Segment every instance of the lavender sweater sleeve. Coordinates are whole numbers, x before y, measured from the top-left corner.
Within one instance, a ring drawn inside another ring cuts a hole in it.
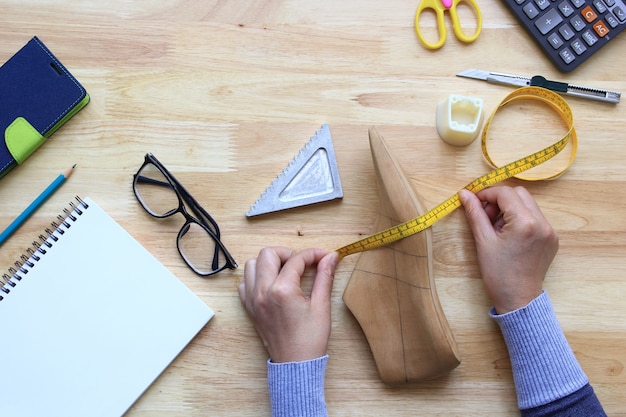
[[[548,415],[553,416],[604,416],[605,414],[574,354],[568,343],[558,322],[548,295],[545,291],[525,307],[502,315],[497,315],[492,307],[490,314],[500,327],[509,351],[518,400],[518,405],[523,415],[532,416]]]
[[[275,363],[268,361],[268,379],[271,407],[273,417],[328,417],[324,393],[324,382],[325,370],[328,359],[328,355],[319,358],[308,361],[299,362]]]

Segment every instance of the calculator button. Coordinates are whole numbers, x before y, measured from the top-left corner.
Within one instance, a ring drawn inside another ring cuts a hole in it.
[[[615,4],[615,0],[605,0],[606,5],[610,7],[613,7]]]
[[[616,28],[619,24],[618,20],[610,13],[606,15],[605,18],[607,22],[611,28]]]
[[[552,47],[556,50],[561,47],[564,43],[560,37],[555,33],[554,33],[548,37],[548,41]]]
[[[575,55],[567,48],[565,48],[559,52],[559,54],[564,62],[567,64],[569,64],[575,60]]]
[[[597,17],[597,15],[590,6],[586,6],[581,12],[581,14],[585,19],[586,21],[590,23],[594,21]]]
[[[609,29],[606,25],[602,20],[599,21],[595,23],[594,22],[593,28],[597,35],[601,37],[605,36],[609,33]]]
[[[585,0],[572,0],[573,5],[577,8],[578,8],[582,7],[585,3]]]
[[[578,32],[579,32],[584,29],[586,25],[584,21],[579,15],[575,15],[570,21],[571,26]]]
[[[558,13],[556,9],[551,9],[535,22],[537,29],[544,35],[546,34],[563,21],[562,17]]]
[[[583,42],[580,41],[580,39],[577,39],[571,43],[571,46],[574,51],[577,55],[580,55],[586,51],[587,49]]]
[[[598,13],[602,14],[606,13],[607,9],[607,8],[602,0],[595,0],[593,3]]]
[[[558,7],[564,17],[568,17],[572,15],[573,14],[575,10],[571,4],[567,1],[563,1],[565,2],[560,3]]]
[[[568,25],[566,24],[559,28],[559,32],[561,35],[565,40],[569,40],[573,38],[575,34],[574,30]]]
[[[550,1],[548,0],[535,0],[535,4],[539,7],[539,9],[543,11],[544,10],[550,6]]]
[[[622,22],[626,21],[626,14],[623,9],[618,6],[613,9],[613,12],[618,19]]]
[[[527,16],[530,19],[534,19],[539,13],[539,11],[537,7],[531,2],[530,2],[523,7],[524,12]]]
[[[599,40],[591,30],[586,30],[582,35],[583,38],[587,44],[587,45],[592,46]]]

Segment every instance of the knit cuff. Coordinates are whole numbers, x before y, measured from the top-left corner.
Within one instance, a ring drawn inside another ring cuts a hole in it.
[[[499,316],[492,307],[489,314],[499,325],[509,352],[517,394],[519,409],[526,409],[544,405],[573,393],[587,384],[588,379],[579,364],[559,324],[547,293],[545,291],[525,307]]]
[[[268,360],[268,379],[270,398],[273,417],[290,417],[294,416],[305,417],[327,417],[327,412],[324,394],[324,378],[325,370],[328,359],[328,354],[319,358],[307,361],[298,362],[274,363]]]

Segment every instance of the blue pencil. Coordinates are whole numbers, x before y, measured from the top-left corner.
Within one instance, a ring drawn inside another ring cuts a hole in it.
[[[38,197],[0,234],[0,245],[4,244],[9,237],[45,202],[70,176],[76,166],[76,163],[72,167],[62,172]]]

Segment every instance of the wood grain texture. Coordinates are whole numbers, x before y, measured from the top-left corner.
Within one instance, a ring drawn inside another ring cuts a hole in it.
[[[5,227],[63,170],[77,162],[73,177],[0,249],[0,266],[7,269],[75,194],[92,197],[215,311],[217,315],[130,410],[132,417],[197,416],[269,416],[266,379],[267,354],[239,302],[236,290],[245,262],[267,244],[335,249],[371,232],[379,204],[367,130],[376,125],[427,208],[431,208],[486,171],[478,141],[464,148],[454,148],[438,139],[435,126],[435,105],[453,93],[483,98],[488,115],[511,90],[507,87],[454,77],[455,72],[471,68],[529,75],[626,92],[626,38],[624,34],[573,73],[560,74],[543,56],[500,1],[482,0],[483,30],[475,44],[458,43],[449,27],[447,44],[437,52],[423,49],[412,28],[417,1],[194,0],[98,1],[0,0],[0,61],[4,61],[37,34],[89,91],[93,101],[27,161],[0,181],[0,227]],[[578,156],[570,170],[556,181],[531,183],[508,181],[527,186],[559,234],[561,247],[545,281],[565,334],[610,416],[626,416],[626,303],[626,183],[625,158],[626,104],[610,105],[569,98],[580,142]],[[514,416],[518,414],[507,351],[496,325],[486,314],[490,304],[482,288],[472,237],[463,213],[458,210],[432,228],[433,272],[440,301],[458,346],[462,364],[443,378],[393,389],[382,384],[363,332],[341,299],[357,258],[348,256],[339,264],[333,291],[333,325],[326,378],[328,408],[332,416]],[[175,249],[175,237],[183,219],[155,220],[141,210],[132,193],[131,181],[146,152],[153,152],[220,223],[224,241],[241,267],[203,280],[189,271]],[[329,123],[344,192],[344,199],[247,220],[245,212],[323,122]],[[527,127],[529,139],[544,131],[541,124],[527,123],[513,129],[502,128],[498,139],[505,142]]]

